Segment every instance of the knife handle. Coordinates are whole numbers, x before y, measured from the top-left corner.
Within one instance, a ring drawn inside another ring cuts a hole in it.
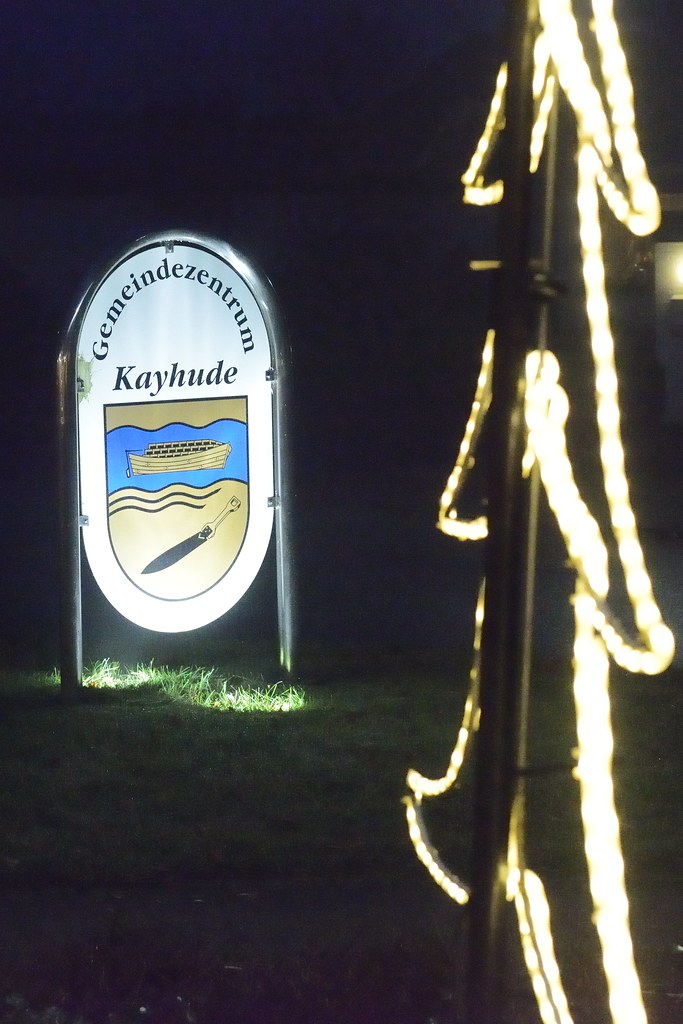
[[[241,507],[241,501],[234,495],[225,507],[214,520],[204,526],[198,535],[204,539],[208,539],[214,535],[217,528],[229,514],[237,510]]]

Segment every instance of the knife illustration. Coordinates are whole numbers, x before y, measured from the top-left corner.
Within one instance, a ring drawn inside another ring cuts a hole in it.
[[[218,527],[228,515],[238,510],[241,506],[241,502],[234,494],[225,507],[214,520],[203,526],[200,530],[166,550],[156,557],[142,570],[142,574],[148,574],[158,572],[173,565],[210,539],[214,536]]]

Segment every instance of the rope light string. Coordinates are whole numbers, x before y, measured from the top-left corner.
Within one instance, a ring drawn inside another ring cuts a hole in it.
[[[456,783],[472,733],[477,730],[479,718],[479,691],[482,629],[484,614],[485,584],[480,584],[475,616],[475,628],[473,644],[473,659],[470,675],[470,686],[459,731],[446,773],[440,779],[429,779],[412,768],[408,773],[406,782],[412,794],[402,798],[405,805],[409,835],[419,860],[423,863],[436,882],[449,896],[462,905],[469,900],[469,888],[444,865],[428,837],[422,813],[422,798],[441,795]]]
[[[503,195],[503,181],[497,181],[489,185],[484,184],[484,171],[493,148],[493,144],[503,127],[503,101],[507,80],[507,64],[503,63],[499,70],[494,93],[485,126],[469,165],[461,180],[464,187],[464,202],[476,205],[488,205],[499,202]]]
[[[543,885],[538,875],[526,868],[524,861],[522,827],[521,823],[524,803],[523,792],[519,789],[513,805],[508,852],[507,898],[514,901],[517,914],[520,937],[524,958],[543,1024],[573,1024],[555,955],[550,920],[550,910]]]
[[[543,1024],[573,1024],[555,955],[550,922],[550,912],[543,885],[538,875],[528,869],[519,873],[516,884],[509,887],[508,898],[514,900],[524,958]]]
[[[610,717],[608,652],[593,624],[593,602],[579,581],[575,590],[574,695],[577,719],[578,757],[574,774],[580,784],[582,817],[590,887],[594,911],[593,920],[597,929],[603,953],[603,966],[607,982],[612,1020],[626,1024],[646,1024],[647,1020],[633,954],[617,814],[614,802],[611,768],[613,741]]]
[[[525,476],[536,462],[549,505],[556,518],[575,574],[574,698],[577,723],[576,778],[579,784],[587,866],[613,1024],[647,1024],[634,958],[611,768],[614,742],[610,720],[609,659],[632,673],[656,674],[666,669],[674,657],[674,639],[655,602],[630,500],[621,435],[617,370],[606,290],[600,219],[600,194],[608,210],[636,236],[656,230],[661,216],[658,196],[648,177],[636,134],[633,91],[610,0],[592,0],[592,22],[602,78],[602,92],[595,83],[583,47],[571,0],[539,0],[539,24],[534,50],[533,92],[535,108],[530,147],[530,171],[539,166],[557,80],[572,109],[577,123],[578,159],[577,206],[586,307],[593,362],[600,458],[609,518],[638,637],[630,639],[609,610],[610,565],[607,546],[596,520],[579,492],[567,451],[566,426],[570,408],[556,357],[549,350],[528,354],[524,408],[528,442],[522,468]],[[572,1020],[553,949],[548,903],[542,881],[523,864],[523,792],[520,788],[513,810],[508,855],[507,897],[515,903],[522,948],[543,1024],[571,1024]],[[423,815],[423,799],[439,795],[455,784],[478,720],[479,663],[483,612],[483,584],[475,613],[473,669],[462,721],[447,771],[441,779],[429,780],[413,769],[406,778],[411,795],[404,798],[410,837],[418,856],[438,884],[461,905],[469,898],[469,888],[448,870],[428,838]],[[474,400],[455,464],[439,502],[438,529],[460,540],[480,540],[487,536],[487,518],[460,519],[457,508],[490,402],[494,333],[487,333]],[[485,171],[504,123],[507,64],[501,64],[484,129],[462,180],[465,202],[483,206],[500,202],[504,193],[503,181],[486,182]]]
[[[478,540],[487,537],[487,526],[486,517],[480,516],[473,520],[460,520],[455,503],[464,485],[473,462],[477,442],[491,399],[491,370],[494,342],[494,332],[490,329],[487,334],[482,355],[482,361],[475,396],[455,465],[449,477],[441,498],[437,526],[443,533],[461,540]]]

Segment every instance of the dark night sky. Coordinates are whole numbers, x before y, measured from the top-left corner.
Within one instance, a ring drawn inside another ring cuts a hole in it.
[[[301,0],[279,3],[274,0],[207,0],[194,4],[148,0],[132,3],[32,0],[22,3],[11,0],[5,5],[0,53],[3,71],[2,107],[78,111],[172,101],[201,105],[226,99],[253,115],[326,113],[396,92],[419,71],[475,33],[498,33],[505,12],[502,0],[473,5],[465,0],[403,0],[399,5],[380,0],[325,0],[319,3]],[[615,4],[624,38],[636,31],[649,52],[641,54],[650,72],[663,59],[674,62],[682,15],[677,0],[628,1]]]
[[[289,329],[293,374],[295,473],[304,592],[301,629],[308,638],[354,639],[373,644],[440,643],[452,633],[439,601],[469,582],[468,557],[433,530],[436,501],[462,428],[465,405],[476,377],[478,349],[488,312],[488,288],[467,274],[468,259],[491,255],[494,217],[461,207],[458,181],[483,121],[499,59],[504,3],[463,0],[289,0],[89,2],[9,1],[4,6],[0,42],[0,116],[5,126],[0,174],[4,244],[0,255],[4,373],[0,425],[16,451],[36,443],[32,458],[44,470],[37,493],[36,475],[25,476],[3,534],[12,554],[5,564],[8,579],[43,578],[45,585],[12,604],[10,643],[30,648],[28,624],[38,619],[54,630],[54,516],[45,521],[45,509],[55,505],[49,447],[55,343],[91,272],[141,234],[171,227],[205,230],[242,249],[273,282]],[[638,98],[643,144],[656,184],[673,187],[683,154],[680,0],[627,0],[616,5]],[[21,381],[31,433],[15,414],[16,382]],[[104,631],[118,630],[100,608]]]
[[[399,5],[380,0],[206,1],[194,4],[156,0],[118,3],[34,0],[5,3],[0,52],[0,113],[6,125],[0,177],[9,187],[39,191],[160,191],[255,186],[266,190],[322,182],[329,188],[368,177],[385,187],[407,179],[416,190],[454,187],[454,203],[459,201],[457,181],[484,114],[500,52],[505,2],[470,3],[466,0],[404,0]],[[677,43],[683,30],[683,13],[678,0],[624,0],[615,5],[636,88],[641,134],[657,183],[668,189],[683,146],[683,121],[680,110],[683,74]],[[588,1],[576,4],[587,23]]]
[[[200,105],[227,100],[253,115],[332,113],[336,107],[387,95],[465,33],[492,28],[500,18],[501,3],[474,5],[464,2],[405,0],[401,3],[345,1],[316,3],[304,0],[286,2],[204,0],[196,4],[143,0],[139,3],[61,2],[57,5],[44,1],[9,6],[14,15],[3,19],[2,57],[9,67],[5,103],[45,109],[125,106],[174,101]]]
[[[194,4],[156,0],[110,3],[75,0],[11,0],[5,4],[0,49],[0,115],[5,126],[0,181],[10,191],[41,193],[141,193],[170,196],[176,203],[158,204],[149,217],[186,213],[176,199],[184,193],[251,188],[264,192],[372,185],[387,192],[404,186],[419,192],[450,191],[464,225],[468,216],[460,207],[458,180],[485,113],[495,69],[502,56],[503,0],[474,5],[468,0],[325,0],[321,2],[261,0],[207,0]],[[677,45],[683,31],[683,10],[678,0],[622,0],[615,5],[636,89],[640,132],[656,185],[679,188],[676,169],[683,149],[683,70]],[[587,22],[588,1],[576,4]]]

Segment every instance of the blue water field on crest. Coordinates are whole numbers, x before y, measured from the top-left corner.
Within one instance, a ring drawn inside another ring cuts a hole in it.
[[[182,423],[171,423],[153,431],[131,426],[124,426],[113,429],[106,434],[107,487],[109,495],[120,489],[133,486],[146,491],[156,491],[175,483],[184,482],[199,488],[226,479],[248,483],[247,426],[244,422],[231,419],[222,419],[201,427],[195,427]],[[185,469],[175,472],[158,472],[129,475],[130,465],[129,454],[142,455],[150,443],[164,443],[209,440],[221,443],[230,443],[232,449],[223,467],[191,470]]]

